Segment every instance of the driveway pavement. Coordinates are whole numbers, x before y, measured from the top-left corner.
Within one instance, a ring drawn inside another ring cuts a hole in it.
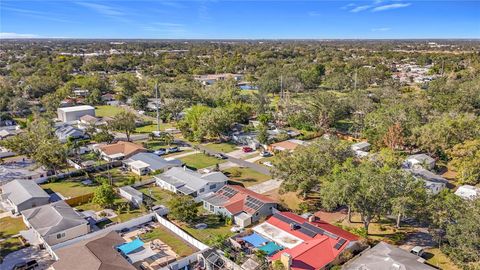
[[[246,161],[232,156],[228,154],[222,153],[224,154],[228,157],[228,161],[230,161],[235,163],[242,167],[247,167],[263,174],[270,175],[270,171],[268,168],[258,164],[249,162]],[[215,151],[207,148],[201,145],[197,145],[199,149],[208,153],[212,155],[215,154],[220,153],[222,152]]]
[[[272,190],[279,188],[282,182],[282,181],[274,179],[270,179],[272,180],[269,180],[246,188],[261,194],[266,193]]]
[[[12,269],[14,265],[20,262],[26,261],[34,259],[39,263],[39,267],[35,268],[40,270],[47,269],[54,261],[50,254],[45,250],[41,250],[36,247],[31,246],[17,251],[9,254],[5,257],[3,262],[0,266],[0,270],[8,270]]]

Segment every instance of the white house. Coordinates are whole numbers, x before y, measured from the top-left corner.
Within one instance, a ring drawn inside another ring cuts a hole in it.
[[[88,221],[80,216],[77,212],[64,201],[58,201],[53,203],[26,210],[22,212],[24,222],[30,230],[28,231],[20,231],[21,235],[31,243],[36,244],[46,243],[51,246],[86,234],[90,232],[90,227]]]
[[[123,186],[118,189],[119,191],[119,195],[124,198],[131,202],[133,204],[138,207],[143,204],[143,193],[137,190],[130,186]]]
[[[447,187],[448,181],[444,178],[439,175],[432,173],[432,172],[422,168],[406,169],[409,172],[417,179],[423,180],[425,183],[425,187],[433,194],[437,194]]]
[[[176,193],[180,193],[186,195],[190,195],[194,197],[202,197],[218,190],[228,182],[228,178],[221,172],[214,172],[203,174],[187,169],[187,168],[174,167],[161,174],[155,176],[156,182],[157,185],[162,188]]]
[[[456,190],[454,194],[464,199],[468,200],[472,200],[477,198],[480,197],[480,188],[474,186],[468,185],[465,185],[461,186]]]
[[[59,108],[57,110],[57,116],[60,121],[65,122],[70,122],[79,120],[82,116],[87,115],[95,116],[95,108],[91,106],[87,105],[80,105],[82,106],[78,106]]]
[[[60,127],[59,127],[55,130],[55,134],[59,140],[63,143],[67,142],[69,138],[76,139],[82,139],[87,137],[85,131],[75,127],[67,124]]]
[[[2,201],[7,202],[12,208],[14,213],[18,213],[25,210],[39,206],[44,205],[49,203],[50,197],[35,181],[31,180],[14,180],[9,182],[1,187],[2,191],[1,197]]]
[[[161,170],[161,171],[166,170],[173,167],[180,167],[184,163],[180,160],[170,158],[170,159],[167,158],[165,159],[154,154],[150,153],[140,152],[142,153],[138,153],[123,161],[124,166],[128,168],[134,173],[138,175],[144,175],[153,172]]]
[[[435,166],[435,159],[425,154],[418,154],[414,155],[408,156],[403,165],[407,168],[423,168],[428,170],[432,170]]]

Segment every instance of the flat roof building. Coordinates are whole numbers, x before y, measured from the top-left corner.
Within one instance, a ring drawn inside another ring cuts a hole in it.
[[[57,110],[57,116],[60,121],[65,122],[70,122],[80,120],[81,117],[86,115],[95,116],[95,108],[91,106],[87,105],[82,105],[80,106],[67,107],[59,108]]]

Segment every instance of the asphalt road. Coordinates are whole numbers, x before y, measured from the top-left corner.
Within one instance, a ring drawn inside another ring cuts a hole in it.
[[[198,145],[198,148],[202,151],[204,151],[212,155],[214,154],[221,153],[227,156],[228,160],[237,164],[242,167],[247,167],[265,175],[271,175],[270,171],[267,167],[254,163],[248,162],[244,160],[230,156],[228,154],[220,152],[215,151],[207,148],[201,145]]]

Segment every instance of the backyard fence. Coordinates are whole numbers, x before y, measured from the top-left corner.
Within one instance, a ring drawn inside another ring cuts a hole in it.
[[[158,222],[168,229],[187,242],[200,250],[204,250],[210,247],[201,242],[190,235],[174,224],[157,214],[156,215]]]
[[[171,263],[164,267],[159,269],[160,270],[178,270],[190,265],[191,264],[198,261],[198,255],[202,253],[202,251],[200,251],[198,252],[181,259]]]
[[[137,182],[136,182],[131,186],[135,188],[136,188],[147,185],[154,183],[155,183],[156,179],[152,177],[152,178]]]
[[[69,206],[73,207],[90,202],[94,195],[94,193],[90,193],[86,194],[70,198],[65,200],[65,201]]]
[[[90,173],[100,171],[105,171],[122,165],[122,161],[114,161],[107,163],[98,165],[77,170],[70,171],[65,173],[60,173],[53,175],[36,179],[35,180],[36,184],[40,184],[53,180],[61,180],[70,177],[75,177],[85,175],[85,171],[86,172]]]

